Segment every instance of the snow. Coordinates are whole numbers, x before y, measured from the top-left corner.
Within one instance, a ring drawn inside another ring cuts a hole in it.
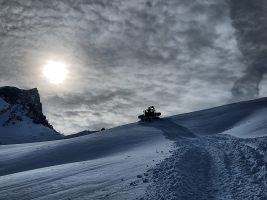
[[[132,149],[136,149],[140,152],[140,148],[143,149],[148,145],[150,146],[157,142],[154,149],[156,151],[160,144],[164,145],[164,141],[170,144],[171,142],[164,137],[159,130],[154,129],[137,125],[129,125],[125,127],[121,127],[81,137],[63,140],[54,141],[38,143],[34,143],[19,145],[5,145],[1,147],[0,156],[1,157],[0,161],[9,167],[0,169],[0,175],[8,174],[23,171],[55,165],[58,165],[67,163],[108,157],[114,154],[129,151]]]
[[[6,108],[7,108],[9,104],[6,102],[1,98],[0,99],[0,112]]]
[[[231,104],[209,109],[205,110],[173,116],[168,118],[175,123],[186,128],[190,131],[196,135],[200,136],[207,135],[212,135],[220,133],[226,133],[234,136],[255,137],[263,136],[267,136],[267,132],[265,132],[265,126],[264,128],[265,119],[264,115],[266,115],[267,110],[267,98],[258,99]],[[251,129],[246,131],[246,130],[239,132],[239,130],[233,131],[238,127],[245,127],[243,126],[249,122],[249,123],[246,127]]]
[[[240,123],[236,124],[231,130],[224,131],[223,133],[243,138],[251,138],[256,137],[267,136],[267,119],[266,117],[267,109],[263,109],[254,113],[250,116],[248,117]]]
[[[45,140],[54,139],[56,138],[55,134],[56,134],[54,130],[49,129],[49,128],[39,124],[34,124],[30,118],[23,116],[21,121],[15,122],[17,123],[10,126],[0,126],[0,139],[1,143],[5,144],[9,144],[10,142],[15,143],[21,143],[39,141]],[[3,122],[0,118],[0,123]]]
[[[0,97],[0,144],[21,143],[40,141],[51,140],[59,138],[59,135],[53,130],[41,124],[37,124],[33,123],[33,120],[26,116],[22,109],[20,105],[13,105],[11,106],[7,103]],[[19,119],[16,118],[19,117]]]
[[[154,166],[169,155],[172,148],[173,141],[167,139],[158,129],[133,124],[81,137],[64,140],[36,143],[16,145],[4,145],[0,149],[0,173],[2,176],[0,182],[0,191],[5,191],[0,193],[0,199],[15,199],[30,189],[31,196],[19,198],[21,199],[77,199],[104,198],[107,194],[110,199],[125,199],[131,192],[131,196],[139,196],[145,192],[145,185],[142,178],[137,178],[138,175],[143,175],[150,167]]]
[[[201,111],[174,116],[151,122],[130,124],[104,131],[69,139],[43,142],[0,146],[0,199],[40,200],[95,199],[223,199],[227,200],[260,199],[267,199],[267,180],[266,176],[267,158],[267,131],[266,126],[267,98],[257,100],[238,103]]]
[[[209,136],[198,138],[177,141],[178,148],[174,151],[173,155],[168,158],[155,168],[149,171],[150,185],[147,191],[146,199],[196,199],[200,200],[213,199],[237,200],[250,199],[267,199],[266,164],[266,160],[264,157],[267,149],[262,147],[262,144],[267,144],[267,139],[250,141],[256,148],[251,148],[244,140],[225,135],[221,136]]]

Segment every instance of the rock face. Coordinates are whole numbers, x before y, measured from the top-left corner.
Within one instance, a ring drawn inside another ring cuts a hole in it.
[[[12,106],[16,105],[17,106],[21,106],[21,109],[25,112],[26,116],[27,116],[33,120],[33,122],[37,124],[41,124],[50,128],[53,128],[51,124],[49,124],[47,120],[45,115],[43,115],[42,108],[42,104],[40,101],[40,97],[37,88],[32,89],[28,90],[24,90],[13,87],[6,86],[0,88],[0,96],[1,98]]]
[[[37,89],[24,90],[13,87],[6,86],[4,87],[0,87],[0,144],[13,144],[54,140],[63,138],[63,136],[53,129],[53,127],[48,121],[42,111],[42,105],[40,101],[40,97]]]

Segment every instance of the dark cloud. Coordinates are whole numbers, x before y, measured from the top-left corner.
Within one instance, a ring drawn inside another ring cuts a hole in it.
[[[238,44],[243,55],[245,60],[246,68],[242,77],[236,81],[232,89],[233,99],[246,99],[255,98],[259,96],[259,86],[264,77],[267,72],[267,37],[266,33],[267,29],[267,25],[266,21],[267,17],[267,2],[263,0],[252,0],[254,1],[246,0],[241,1],[235,0],[231,0],[231,16],[233,21],[233,25],[236,29],[236,33]]]
[[[109,101],[115,102],[118,99],[126,99],[130,98],[130,95],[134,95],[135,94],[131,91],[125,90],[121,89],[123,90],[111,91],[106,91],[102,92],[99,94],[95,94],[92,92],[83,93],[77,94],[74,93],[70,94],[64,94],[60,96],[58,95],[53,96],[49,98],[50,103],[60,105],[66,107],[79,107],[83,105],[89,106],[96,105],[100,105],[105,103]]]
[[[241,77],[244,66],[239,48],[242,41],[237,45],[231,18],[236,19],[230,12],[230,7],[227,1],[173,0],[134,0],[34,0],[0,0],[0,85],[15,85],[28,88],[38,87],[43,101],[44,109],[51,122],[57,129],[68,133],[85,129],[98,129],[104,126],[109,127],[129,122],[136,121],[136,117],[146,106],[155,105],[166,115],[175,114],[225,103],[231,99],[231,88],[237,78]],[[48,59],[57,59],[65,61],[69,65],[70,75],[64,84],[56,86],[51,85],[40,75],[42,66]]]

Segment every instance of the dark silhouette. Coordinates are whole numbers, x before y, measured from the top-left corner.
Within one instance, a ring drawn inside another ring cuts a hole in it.
[[[143,115],[139,115],[138,118],[142,121],[152,121],[154,119],[159,119],[159,117],[161,114],[160,112],[156,112],[155,108],[153,107],[155,106],[149,106],[151,107],[147,107],[149,108],[143,111],[144,114]]]

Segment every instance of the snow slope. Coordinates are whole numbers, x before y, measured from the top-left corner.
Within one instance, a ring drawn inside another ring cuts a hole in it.
[[[59,199],[152,199],[266,199],[267,177],[267,142],[265,122],[267,98],[233,104],[211,109],[165,118],[151,123],[135,123],[88,135],[69,139],[36,143],[13,145],[0,145],[0,199],[19,199],[23,200],[34,199],[38,200]]]
[[[107,194],[110,199],[126,199],[127,196],[136,197],[144,193],[145,188],[142,182],[146,182],[144,174],[147,170],[161,160],[169,155],[173,142],[163,135],[160,130],[150,127],[141,126],[136,124],[132,124],[105,131],[89,135],[70,139],[46,142],[16,145],[5,145],[0,147],[0,174],[2,175],[0,179],[0,199],[87,199],[105,198]],[[142,175],[142,178],[137,178],[138,175]],[[29,195],[21,195],[26,193]]]
[[[211,135],[219,133],[226,133],[234,136],[241,137],[252,137],[267,136],[266,127],[267,121],[267,117],[265,117],[267,113],[267,98],[262,98],[255,100],[240,102],[209,109],[199,111],[190,113],[183,114],[170,117],[172,121],[186,128],[196,135],[200,136],[207,135]]]
[[[1,98],[0,99],[0,110],[3,110],[7,108],[8,107],[8,103],[6,102]]]

